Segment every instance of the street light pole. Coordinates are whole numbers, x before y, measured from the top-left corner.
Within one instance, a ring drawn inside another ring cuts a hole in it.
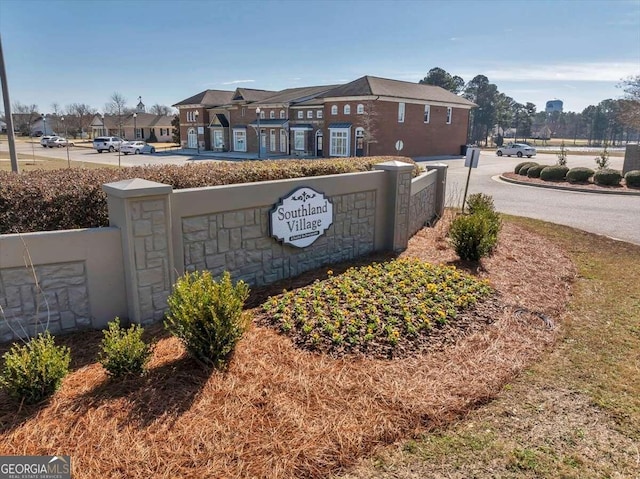
[[[137,117],[137,113],[134,112],[133,114],[134,124],[134,141],[137,140],[137,121],[136,123]]]
[[[44,113],[42,113],[43,123],[43,132],[42,134],[43,136],[46,135],[46,118]]]
[[[107,135],[106,128],[105,115],[103,114],[102,113],[101,117],[103,125],[102,134],[102,135],[106,136]]]
[[[261,159],[261,138],[260,121],[260,117],[261,111],[260,107],[256,107],[257,127],[257,137],[258,155],[258,159]]]
[[[194,114],[195,118],[196,139],[197,147],[197,153],[199,156],[199,142],[198,123],[199,112],[197,109]]]

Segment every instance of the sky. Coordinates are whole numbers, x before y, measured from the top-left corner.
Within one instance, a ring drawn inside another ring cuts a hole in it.
[[[140,95],[147,108],[154,104],[171,105],[207,89],[232,90],[238,87],[272,90],[303,86],[344,83],[366,75],[416,82],[436,66],[469,81],[478,74],[485,75],[499,90],[521,103],[532,102],[542,111],[547,100],[561,99],[566,111],[582,111],[586,106],[624,94],[617,85],[630,75],[640,75],[640,0],[493,1],[433,0],[395,1],[373,0],[225,1],[153,0],[133,1],[85,0],[66,1],[4,0],[0,2],[0,29],[11,103],[36,104],[42,113],[52,113],[52,104],[86,103],[102,112],[114,91],[124,96],[132,108]]]

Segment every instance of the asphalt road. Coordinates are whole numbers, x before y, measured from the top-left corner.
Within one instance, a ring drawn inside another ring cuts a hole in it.
[[[617,239],[640,244],[640,196],[572,192],[516,185],[498,180],[497,176],[506,171],[513,171],[513,166],[524,160],[514,157],[499,157],[489,152],[481,154],[478,168],[472,170],[469,186],[469,194],[479,192],[491,195],[498,211],[510,214],[540,219],[577,228]],[[178,155],[121,155],[118,160],[118,153],[98,153],[93,149],[76,147],[69,150],[71,160],[115,165],[130,166],[149,164],[173,164],[182,165],[201,158]],[[447,205],[461,206],[468,170],[464,165],[464,159],[440,160],[448,166]],[[34,150],[36,155],[41,156],[66,159],[66,150],[62,148],[43,148],[36,144]],[[594,156],[568,155],[568,167],[580,166],[595,167]],[[557,159],[556,155],[539,153],[535,159],[538,163],[554,164]],[[19,153],[32,154],[31,145],[23,142],[17,142]],[[611,157],[611,168],[622,169],[623,157]],[[9,151],[5,141],[0,144],[0,151]]]
[[[469,194],[481,192],[493,196],[496,210],[509,214],[534,218],[574,227],[590,232],[633,243],[640,244],[640,196],[573,192],[527,186],[516,185],[500,181],[496,176],[506,171],[512,171],[515,165],[524,160],[517,158],[499,157],[490,153],[481,153],[478,169],[472,169],[469,186]],[[461,206],[468,170],[464,165],[463,159],[441,161],[449,166],[447,185],[447,204],[451,206]],[[584,166],[595,168],[594,156],[568,155],[568,167]],[[554,154],[538,154],[534,160],[542,164],[554,164],[558,158]],[[611,168],[622,169],[623,157],[610,158]]]

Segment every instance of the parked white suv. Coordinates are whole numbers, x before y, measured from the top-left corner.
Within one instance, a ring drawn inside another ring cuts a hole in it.
[[[120,150],[121,145],[126,141],[118,137],[110,137],[98,137],[93,140],[93,148],[97,150],[99,154],[105,151],[113,152],[119,150]]]

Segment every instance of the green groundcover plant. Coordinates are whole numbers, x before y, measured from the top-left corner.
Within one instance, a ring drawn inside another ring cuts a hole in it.
[[[459,312],[491,294],[492,290],[487,281],[480,281],[452,267],[437,266],[415,259],[401,259],[383,263],[375,263],[365,266],[351,268],[339,276],[332,275],[327,279],[270,299],[262,306],[268,320],[283,332],[299,336],[304,344],[311,348],[346,351],[353,350],[362,351],[381,345],[387,348],[395,348],[399,343],[413,340],[435,327],[454,320]]]

